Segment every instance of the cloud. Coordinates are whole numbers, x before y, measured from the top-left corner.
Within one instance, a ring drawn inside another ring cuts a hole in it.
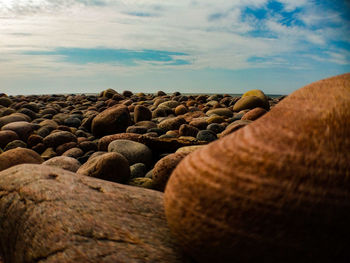
[[[63,68],[82,67],[89,70],[102,68],[102,62],[106,63],[105,67],[111,69],[112,61],[118,72],[129,72],[121,67],[133,65],[135,71],[154,70],[166,68],[178,69],[189,68],[196,70],[210,68],[228,69],[233,70],[259,67],[296,66],[292,61],[293,56],[299,56],[301,51],[308,52],[319,50],[332,52],[339,45],[332,40],[338,39],[346,43],[350,42],[349,34],[344,34],[348,28],[341,13],[313,1],[291,0],[268,1],[264,0],[239,0],[235,1],[221,0],[214,1],[210,0],[192,1],[184,0],[174,1],[140,0],[36,0],[29,1],[19,0],[0,3],[0,16],[3,20],[0,26],[0,47],[5,57],[20,69],[25,69],[17,62],[33,59],[31,67],[43,67],[55,73],[60,64]],[[319,56],[326,62],[343,64],[347,61],[331,53],[327,56]],[[158,53],[159,57],[147,60],[151,50]],[[101,47],[107,52],[114,50],[109,62]],[[313,58],[309,57],[311,63],[317,61],[316,55],[312,53]],[[38,52],[37,56],[31,55],[27,52]],[[82,62],[85,57],[84,63],[71,63],[78,61]],[[75,50],[78,54],[68,54]]]
[[[191,62],[185,59],[189,54],[178,52],[174,52],[155,50],[142,50],[138,51],[122,49],[98,48],[92,48],[88,49],[80,48],[58,48],[52,51],[29,51],[23,52],[24,55],[39,56],[53,56],[62,61],[75,64],[101,63],[122,65],[127,66],[136,66],[139,62],[160,63],[167,65],[187,65]]]

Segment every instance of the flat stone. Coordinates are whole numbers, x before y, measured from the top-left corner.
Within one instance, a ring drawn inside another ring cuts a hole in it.
[[[126,262],[130,263],[151,262],[184,263],[192,262],[181,251],[170,234],[164,214],[162,193],[156,191],[108,182],[76,174],[65,170],[44,165],[20,165],[7,170],[0,173],[0,187],[1,191],[0,206],[0,251],[4,253],[4,262],[40,262],[44,263],[55,262]]]

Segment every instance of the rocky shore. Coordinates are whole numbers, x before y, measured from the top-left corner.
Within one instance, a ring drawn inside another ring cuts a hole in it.
[[[309,85],[284,98],[268,98],[261,90],[250,90],[238,98],[227,95],[181,95],[178,91],[170,95],[160,91],[155,94],[133,93],[129,91],[118,92],[112,89],[104,90],[98,95],[53,95],[9,96],[0,93],[0,262],[147,262],[231,262],[237,256],[237,262],[255,262],[259,258],[269,259],[269,262],[325,262],[335,255],[342,259],[349,259],[347,242],[341,245],[343,238],[348,239],[350,214],[349,206],[350,146],[350,73]],[[331,240],[328,251],[323,238]],[[317,255],[316,245],[324,250]],[[293,253],[289,259],[284,258],[289,252]]]
[[[2,94],[0,100],[0,152],[0,171],[20,163],[34,163],[59,167],[76,173],[119,183],[155,189],[162,191],[171,172],[169,165],[173,168],[186,154],[204,145],[247,125],[264,114],[280,100],[270,99],[261,91],[255,90],[246,93],[240,98],[227,95],[210,95],[184,96],[177,92],[169,96],[160,90],[157,94],[134,94],[129,91],[119,93],[109,88],[97,96],[89,95],[53,95],[31,96],[9,96]],[[161,167],[167,167],[166,171]]]

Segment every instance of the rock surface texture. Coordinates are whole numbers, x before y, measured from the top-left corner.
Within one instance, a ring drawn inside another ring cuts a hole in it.
[[[0,173],[0,251],[5,262],[121,262],[129,263],[138,262],[188,262],[174,243],[168,229],[164,214],[162,194],[155,191],[116,184],[79,175],[64,170],[43,165],[30,165],[26,164],[13,167]]]
[[[257,121],[187,156],[176,168],[169,179],[165,193],[165,210],[170,229],[184,249],[200,262],[258,262],[262,260],[268,262],[350,262],[350,85],[350,73],[313,83],[291,94]]]

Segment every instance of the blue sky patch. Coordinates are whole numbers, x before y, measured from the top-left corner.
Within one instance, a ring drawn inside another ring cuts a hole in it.
[[[121,64],[127,66],[133,66],[137,65],[137,62],[163,62],[168,65],[185,65],[192,64],[187,60],[183,59],[179,59],[178,56],[188,56],[188,54],[181,52],[175,52],[155,50],[141,50],[139,51],[123,49],[94,48],[91,49],[77,48],[58,48],[52,51],[28,51],[23,54],[30,55],[63,56],[63,61],[71,63],[79,64],[96,63],[112,63]]]

